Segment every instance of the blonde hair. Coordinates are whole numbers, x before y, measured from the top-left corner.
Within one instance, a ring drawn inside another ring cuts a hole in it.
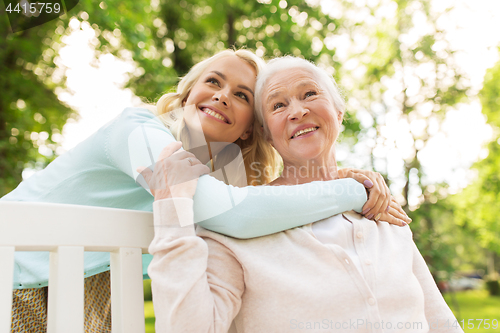
[[[182,103],[188,96],[192,88],[196,83],[204,71],[214,62],[219,59],[230,56],[236,56],[250,64],[255,70],[257,74],[264,68],[265,62],[250,51],[242,49],[238,50],[225,50],[218,53],[211,57],[200,62],[193,66],[190,70],[180,81],[175,92],[164,94],[158,101],[156,105],[156,113],[160,119],[171,132],[177,140],[181,141],[189,147],[188,130],[183,119],[183,112]],[[260,185],[268,183],[278,176],[281,160],[280,156],[268,142],[264,139],[255,116],[252,135],[247,140],[237,139],[234,143],[240,147],[244,161],[248,185]],[[224,159],[224,150],[217,155],[219,160]]]

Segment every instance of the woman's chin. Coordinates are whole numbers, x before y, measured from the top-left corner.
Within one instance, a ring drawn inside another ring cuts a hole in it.
[[[202,123],[203,129],[203,135],[205,138],[206,142],[232,142],[236,141],[237,137],[235,139],[233,134],[232,136],[230,133],[231,132],[224,128],[218,128],[214,126],[207,125],[206,123]]]
[[[303,146],[293,151],[292,154],[295,160],[302,161],[308,161],[313,160],[317,158],[321,155],[322,151],[319,147],[311,147],[307,146]]]

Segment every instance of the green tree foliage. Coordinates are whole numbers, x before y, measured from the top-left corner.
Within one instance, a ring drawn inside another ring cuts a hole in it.
[[[492,141],[487,146],[489,153],[487,157],[474,165],[474,168],[477,172],[477,179],[460,193],[456,195],[453,199],[456,206],[455,215],[457,224],[465,228],[469,231],[473,233],[481,245],[500,255],[500,223],[499,219],[500,213],[500,120],[499,112],[500,108],[500,61],[493,68],[489,69],[485,77],[484,86],[480,93],[483,113],[487,118],[488,122],[494,129],[495,134]]]
[[[345,66],[338,68],[342,86],[348,90],[350,108],[354,108],[358,116],[364,119],[359,139],[367,144],[369,159],[365,167],[371,167],[387,176],[393,193],[400,200],[413,219],[412,229],[418,246],[430,266],[436,270],[452,270],[457,237],[449,238],[461,231],[453,224],[441,225],[452,214],[449,205],[438,201],[434,191],[427,187],[439,187],[441,192],[446,193],[446,184],[432,184],[426,181],[426,171],[422,165],[420,152],[425,149],[432,136],[436,135],[447,111],[466,99],[469,87],[468,80],[456,63],[454,53],[445,33],[438,24],[440,16],[446,13],[436,11],[429,0],[397,0],[393,1],[380,1],[378,5],[367,6],[362,2],[343,1],[337,10],[344,15],[343,25],[336,30],[337,34],[344,34],[351,46],[344,57],[339,59]],[[393,159],[389,162],[389,152],[392,152]],[[396,135],[395,130],[406,129]],[[399,163],[399,169],[394,167]]]
[[[180,1],[162,1],[154,9],[152,34],[153,38],[144,45],[138,45],[137,50],[143,49],[150,57],[140,56],[134,57],[142,74],[130,81],[130,86],[140,96],[155,100],[177,81],[176,75],[183,75],[196,63],[220,50],[232,47],[250,49],[267,58],[288,54],[304,57],[315,62],[322,55],[331,54],[328,66],[339,67],[340,63],[335,63],[330,59],[334,51],[322,52],[322,42],[341,21],[330,17],[323,13],[318,6],[310,6],[303,1],[297,0],[281,1],[277,0],[271,1],[197,0],[182,0]],[[321,46],[313,48],[313,42]]]
[[[58,53],[64,44],[64,36],[69,34],[72,30],[68,25],[71,14],[78,14],[84,7],[92,16],[92,23],[96,30],[95,44],[102,53],[116,49],[106,37],[120,27],[127,37],[123,39],[123,47],[134,49],[138,39],[146,39],[150,37],[137,31],[136,25],[147,20],[144,8],[148,2],[135,1],[126,5],[119,1],[106,1],[112,11],[106,11],[91,0],[82,1],[67,15],[39,26],[16,33],[12,33],[4,7],[0,5],[0,166],[0,197],[9,192],[22,180],[22,172],[25,167],[41,169],[55,157],[62,128],[70,116],[75,116],[70,108],[59,100],[55,94],[56,88],[65,86],[65,67],[56,65],[59,61]],[[80,15],[79,19],[83,21],[89,15]],[[101,31],[110,33],[102,35]]]
[[[53,134],[58,134],[72,110],[60,103],[54,92],[55,84],[50,77],[55,68],[53,62],[54,58],[61,45],[60,42],[61,34],[54,33],[61,22],[52,21],[38,27],[14,34],[10,34],[10,28],[4,8],[0,8],[0,15],[0,162],[0,196],[13,189],[21,180],[21,172],[28,162],[46,163],[55,150],[56,142],[53,138]],[[42,146],[46,146],[45,150],[38,150]]]
[[[350,34],[360,39],[359,44],[366,43],[365,49],[360,52],[353,51],[349,59],[354,65],[340,70],[343,86],[349,88],[351,105],[355,105],[358,112],[367,113],[372,120],[361,133],[363,137],[376,141],[372,146],[372,161],[374,169],[387,175],[387,153],[378,158],[373,152],[378,148],[394,147],[398,150],[404,163],[399,174],[395,173],[389,176],[390,180],[403,182],[404,186],[401,193],[406,205],[417,208],[418,204],[410,203],[410,191],[422,204],[425,199],[425,170],[422,169],[419,152],[423,150],[434,133],[429,129],[432,122],[440,123],[448,110],[466,99],[468,88],[468,80],[456,63],[453,52],[444,32],[440,30],[436,23],[441,13],[431,11],[431,2],[427,0],[398,0],[384,3],[385,14],[376,14],[383,6],[372,8],[369,23],[356,25],[353,21],[349,23]],[[395,118],[400,126],[408,127],[408,134],[404,141],[389,135],[387,131],[391,119]],[[347,12],[354,6],[347,1],[341,12]],[[385,136],[386,140],[376,140]]]

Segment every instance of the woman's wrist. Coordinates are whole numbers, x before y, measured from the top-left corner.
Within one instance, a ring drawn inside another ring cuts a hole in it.
[[[173,192],[167,195],[155,195],[154,200],[155,201],[163,200],[166,199],[185,198],[189,199],[193,199],[193,194],[189,191],[184,191],[180,190],[182,191]]]
[[[162,226],[181,227],[189,226],[194,224],[193,200],[186,198],[171,198],[167,199],[159,200],[153,203],[154,222],[159,228],[155,230],[155,233],[172,236],[172,233],[179,232],[178,228],[161,228]],[[192,235],[194,228],[192,228],[192,231],[184,235]]]
[[[165,199],[172,198],[172,194],[171,194],[170,190],[155,190],[153,194],[154,196],[154,201],[162,200]]]

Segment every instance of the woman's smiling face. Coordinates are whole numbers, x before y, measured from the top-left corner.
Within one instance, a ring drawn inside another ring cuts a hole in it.
[[[239,138],[246,139],[250,135],[254,117],[253,111],[254,107],[254,89],[256,78],[256,70],[247,62],[236,56],[227,56],[213,62],[201,75],[193,87],[184,103],[184,107],[194,107],[200,120],[204,135],[207,142],[234,142]],[[195,127],[194,118],[186,117],[186,123],[189,129]]]
[[[335,109],[331,98],[325,89],[319,86],[314,76],[307,70],[300,68],[292,68],[275,73],[266,83],[262,100],[264,121],[266,122],[269,140],[282,157],[285,162],[292,163],[296,161],[301,162],[323,156],[328,156],[338,136],[343,115]]]

